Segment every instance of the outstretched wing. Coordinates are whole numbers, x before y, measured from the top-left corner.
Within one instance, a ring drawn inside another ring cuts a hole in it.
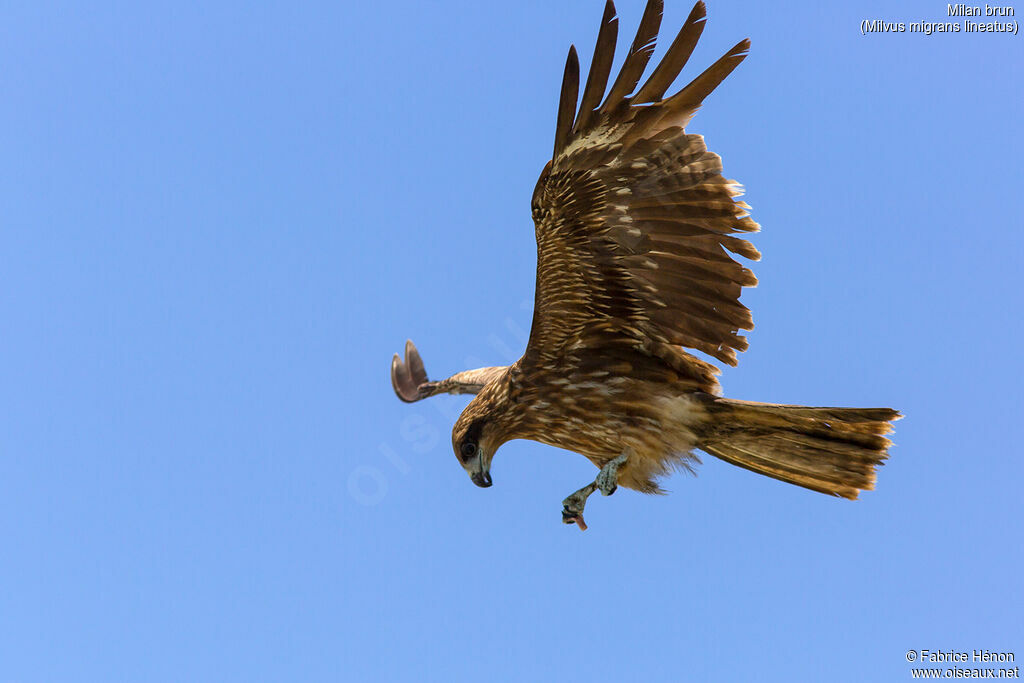
[[[611,0],[606,7],[578,116],[576,112],[579,70],[575,49],[570,49],[562,86],[553,157],[539,178],[531,203],[538,244],[538,269],[534,319],[523,368],[552,364],[570,349],[603,348],[628,344],[664,359],[707,391],[715,389],[718,369],[677,348],[685,345],[731,365],[748,343],[738,332],[754,327],[749,310],[738,301],[743,287],[757,284],[753,273],[732,259],[730,252],[755,260],[761,256],[751,244],[731,234],[757,231],[758,225],[747,217],[748,206],[737,199],[741,186],[723,177],[720,157],[706,149],[702,136],[685,133],[684,128],[709,93],[744,59],[750,44],[745,39],[672,97],[663,96],[689,57],[704,27],[705,5],[698,2],[666,54],[647,81],[632,95],[654,50],[663,1],[650,0],[620,72],[603,103],[598,106],[607,83],[616,42],[617,20]]]
[[[408,339],[405,346],[404,363],[397,353],[393,358],[391,368],[391,381],[396,394],[404,402],[413,402],[442,393],[457,394],[475,394],[480,392],[486,384],[506,372],[507,366],[481,368],[460,372],[444,380],[438,381],[428,381],[423,362],[414,344]]]

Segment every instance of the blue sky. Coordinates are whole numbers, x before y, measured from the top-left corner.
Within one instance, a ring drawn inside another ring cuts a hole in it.
[[[946,3],[709,3],[709,25],[684,77],[692,77],[744,36],[753,39],[752,56],[714,93],[692,124],[746,189],[760,233],[759,287],[744,294],[758,324],[739,366],[722,374],[725,392],[735,398],[816,405],[893,406],[905,412],[877,489],[854,504],[791,487],[707,458],[696,479],[677,474],[661,499],[623,491],[587,506],[588,533],[560,524],[560,500],[596,473],[580,456],[525,442],[508,443],[494,460],[492,489],[474,488],[453,458],[448,435],[465,396],[401,405],[387,381],[390,356],[412,337],[434,376],[518,358],[530,326],[535,258],[528,197],[550,152],[563,59],[571,41],[587,66],[603,4],[597,3],[210,3],[6,4],[0,33],[0,519],[0,681],[677,680],[907,680],[909,649],[1008,650],[1024,656],[1022,608],[1020,317],[1022,56],[1020,37],[1001,35],[860,35],[862,19],[942,21]],[[643,3],[622,0],[620,48],[631,40]],[[664,32],[678,29],[691,6],[673,0],[666,9]]]

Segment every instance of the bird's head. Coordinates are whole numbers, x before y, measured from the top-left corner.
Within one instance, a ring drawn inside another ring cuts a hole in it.
[[[459,462],[476,485],[482,487],[491,487],[490,467],[493,455],[502,442],[497,435],[496,423],[489,412],[489,405],[485,396],[481,395],[473,400],[463,412],[453,428],[452,437],[453,448]]]

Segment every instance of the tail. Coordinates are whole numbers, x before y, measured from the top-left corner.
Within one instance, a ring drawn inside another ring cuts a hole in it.
[[[874,489],[876,467],[886,459],[890,441],[883,436],[892,430],[891,422],[902,417],[897,411],[887,408],[851,408],[809,407],[749,402],[715,398],[710,411],[714,419],[714,427],[698,447],[708,453],[737,466],[812,490],[855,500],[860,491]]]

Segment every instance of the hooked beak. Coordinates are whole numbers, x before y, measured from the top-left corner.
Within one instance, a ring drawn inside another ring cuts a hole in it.
[[[479,487],[484,488],[490,487],[492,485],[492,481],[488,471],[482,471],[478,472],[474,472],[471,476],[472,482]]]

